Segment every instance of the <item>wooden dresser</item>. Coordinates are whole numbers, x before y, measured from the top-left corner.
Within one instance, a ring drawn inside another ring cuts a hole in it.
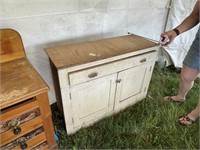
[[[24,50],[23,44],[19,33],[14,30],[10,29],[1,29],[0,32],[0,110],[1,108],[0,117],[0,149],[4,150],[11,149],[57,149],[57,145],[54,136],[54,132],[52,120],[50,107],[48,97],[48,87],[30,63],[26,57]]]
[[[132,105],[145,98],[148,88],[153,70],[154,65],[157,58],[158,45],[155,43],[145,39],[142,37],[134,35],[127,35],[118,37],[94,41],[75,44],[52,48],[44,49],[49,57],[53,75],[58,107],[64,115],[66,125],[67,133],[71,134],[82,128],[90,125],[102,118],[116,113],[125,108]]]

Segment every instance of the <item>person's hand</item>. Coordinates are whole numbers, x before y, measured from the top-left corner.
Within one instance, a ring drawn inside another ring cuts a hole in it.
[[[166,46],[172,43],[172,42],[175,38],[177,36],[176,32],[175,32],[173,30],[165,32],[160,35],[161,41],[162,39],[167,37],[168,39],[169,40],[165,43],[161,43],[162,46]]]

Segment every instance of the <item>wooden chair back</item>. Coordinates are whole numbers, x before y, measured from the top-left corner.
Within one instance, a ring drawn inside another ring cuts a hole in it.
[[[21,58],[26,57],[26,56],[22,40],[20,34],[16,31],[12,29],[0,29],[0,63],[1,63],[17,59]]]

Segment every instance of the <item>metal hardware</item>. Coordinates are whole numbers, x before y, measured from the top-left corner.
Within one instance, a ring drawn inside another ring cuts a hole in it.
[[[97,76],[98,74],[98,72],[95,72],[88,75],[89,78],[93,78]]]
[[[22,137],[18,139],[17,142],[18,143],[20,144],[25,142],[26,140],[26,138],[24,137]]]
[[[150,73],[152,69],[152,65],[149,70]]]
[[[139,61],[141,62],[142,63],[146,62],[146,58],[143,59]]]
[[[9,128],[10,127],[14,127],[20,124],[20,121],[16,119],[14,119],[12,120],[8,123]]]
[[[146,92],[146,88],[147,89],[145,86],[144,92]]]
[[[27,148],[29,146],[24,142],[26,142],[26,138],[24,137],[22,137],[18,139],[17,142],[18,143],[19,143],[22,150]]]
[[[21,133],[21,129],[18,125],[20,124],[20,121],[16,119],[13,120],[8,123],[8,124],[9,127],[13,127],[13,132],[16,136],[17,135]]]
[[[26,149],[28,146],[26,143],[21,143],[20,146],[22,150]]]
[[[17,126],[16,125],[13,129],[13,133],[16,135],[20,134],[21,132],[21,128]]]
[[[121,81],[121,79],[117,79],[116,82],[116,83],[120,83]]]

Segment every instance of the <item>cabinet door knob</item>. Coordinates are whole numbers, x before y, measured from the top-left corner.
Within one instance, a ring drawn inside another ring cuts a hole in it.
[[[142,63],[146,62],[146,58],[143,58],[143,59],[139,61]]]
[[[117,79],[116,82],[116,83],[120,83],[121,81],[121,79]]]
[[[88,75],[89,78],[93,78],[97,76],[98,74],[98,72],[94,72]]]

